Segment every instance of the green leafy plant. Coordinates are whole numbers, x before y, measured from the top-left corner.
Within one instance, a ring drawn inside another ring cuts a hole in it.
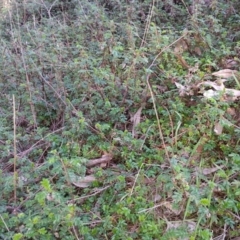
[[[30,0],[25,2],[14,0],[0,12],[1,57],[0,64],[1,107],[0,112],[0,238],[5,239],[162,239],[211,239],[223,235],[227,238],[238,237],[239,183],[238,178],[240,153],[239,142],[239,23],[239,1],[168,1],[150,0],[141,1],[81,0],[57,1],[47,0],[40,1]]]

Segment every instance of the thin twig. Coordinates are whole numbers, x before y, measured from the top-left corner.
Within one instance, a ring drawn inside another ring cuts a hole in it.
[[[62,164],[63,168],[66,178],[68,186],[72,185],[71,184],[70,177],[66,167],[61,157],[60,156],[60,160]]]
[[[158,127],[161,140],[162,141],[166,156],[169,162],[170,162],[170,158],[167,150],[164,138],[161,125],[160,122],[159,113],[158,115],[156,104],[154,97],[154,94],[149,80],[150,76],[151,69],[154,65],[159,56],[165,51],[173,45],[179,41],[187,35],[188,33],[186,32],[179,38],[167,46],[162,49],[156,56],[153,60],[149,67],[148,66],[147,73],[148,73],[146,79],[147,85],[150,92],[151,97],[153,102],[153,105],[155,113],[157,120]]]
[[[159,132],[160,138],[162,142],[168,162],[170,163],[170,159],[169,155],[165,142],[163,134],[161,125],[159,116],[156,105],[154,97],[154,94],[151,86],[149,82],[149,80],[150,74],[148,74],[146,79],[147,83],[151,96],[153,103],[153,105],[155,113],[157,119],[157,123]]]
[[[35,108],[33,101],[31,86],[28,71],[27,66],[24,55],[24,50],[22,42],[22,38],[20,32],[21,34],[20,25],[21,25],[19,22],[18,26],[19,36],[18,35],[20,50],[21,56],[23,67],[25,72],[26,82],[26,88],[29,94],[29,100],[30,108],[32,113],[34,125],[34,128],[37,128],[37,120]],[[18,18],[19,20],[19,15],[17,12]]]
[[[175,134],[174,136],[174,132],[173,121],[171,115],[167,107],[163,106],[166,110],[168,112],[170,124],[171,125],[172,139],[171,144],[172,148],[173,146],[176,141],[174,141],[174,138],[177,139],[177,135]]]
[[[73,231],[75,236],[77,240],[80,240],[78,236],[77,230],[76,230],[75,226],[72,226]]]
[[[35,147],[38,147],[43,145],[45,144],[38,145],[39,143],[49,136],[57,132],[61,131],[66,127],[61,127],[63,128],[60,128],[50,133],[49,133],[44,137],[43,137],[34,144],[28,149],[22,152],[17,154],[17,156],[22,158],[26,155],[33,150],[34,150]]]
[[[150,208],[144,209],[137,212],[140,213],[141,213],[150,211],[162,206],[165,206],[163,205],[167,202],[163,202]]]
[[[145,163],[142,163],[139,170],[138,171],[138,172],[134,180],[134,181],[130,194],[131,197],[133,193],[133,191],[134,189],[138,178],[141,170],[144,164]]]
[[[151,70],[152,67],[154,66],[155,62],[162,53],[172,46],[183,38],[189,33],[187,32],[186,31],[183,35],[173,42],[162,49],[156,56],[148,68],[148,71]]]
[[[17,190],[16,192],[17,186],[17,173],[16,169],[17,161],[17,155],[16,138],[16,117],[15,100],[15,95],[13,95],[13,129],[14,129],[13,133],[14,139],[14,144],[13,142],[14,146],[14,202],[16,206],[17,198]]]
[[[146,41],[145,40],[148,33],[149,28],[151,23],[151,19],[153,14],[153,9],[155,4],[155,0],[153,0],[151,7],[151,10],[149,15],[148,16],[146,26],[145,26],[143,38],[141,43],[140,48],[143,47]]]
[[[97,190],[99,191],[97,191],[92,194],[85,196],[73,199],[68,202],[70,203],[75,202],[75,201],[88,199],[90,197],[95,196],[102,192],[111,187],[111,185],[109,185],[100,189]]]
[[[8,227],[1,214],[0,213],[0,217],[6,228],[9,233],[10,231]]]

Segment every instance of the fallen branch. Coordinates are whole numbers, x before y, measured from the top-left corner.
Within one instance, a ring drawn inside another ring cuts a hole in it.
[[[104,156],[103,154],[101,158],[93,159],[89,160],[86,164],[87,167],[92,167],[103,163],[107,163],[111,161],[113,157],[111,154],[105,154]]]

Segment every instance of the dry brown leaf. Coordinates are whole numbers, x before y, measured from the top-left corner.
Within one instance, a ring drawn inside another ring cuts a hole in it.
[[[223,130],[223,127],[220,121],[219,121],[217,122],[216,122],[214,127],[214,131],[216,135],[221,135]]]
[[[78,181],[73,182],[71,183],[77,187],[82,188],[86,188],[90,186],[96,179],[94,175],[90,175],[86,176],[82,178],[78,179],[80,180]]]
[[[182,39],[178,41],[175,45],[174,50],[174,54],[181,54],[185,51],[188,50],[189,46],[189,45],[186,40],[187,39],[182,38]]]
[[[166,201],[161,203],[163,204],[162,205],[164,206],[173,212],[174,214],[179,215],[182,210],[180,209],[177,210],[173,208],[172,204],[170,202]]]
[[[175,82],[176,87],[181,90],[185,90],[186,88],[186,87],[179,83]]]
[[[167,222],[167,230],[171,229],[175,229],[180,227],[184,225],[188,225],[187,226],[191,233],[192,232],[194,231],[196,227],[196,223],[192,221],[176,221],[174,222]]]
[[[191,68],[190,67],[186,61],[182,56],[181,54],[175,54],[175,55],[177,58],[179,63],[183,68],[187,69]]]
[[[189,232],[194,232],[196,230],[197,224],[195,222],[191,221],[173,221],[171,222],[167,221],[167,228],[166,230],[168,231],[172,229],[176,229],[182,227],[182,226],[186,226]],[[182,238],[182,240],[187,240],[190,238]]]
[[[220,166],[212,168],[204,168],[202,169],[198,167],[194,169],[196,170],[195,175],[197,171],[198,172],[199,172],[204,175],[208,175],[213,173],[220,169],[221,169],[225,166],[221,165],[223,166]]]
[[[193,150],[190,156],[190,162],[193,162],[198,161],[199,157],[200,158],[203,151],[204,145],[206,143],[208,139],[204,136],[202,137],[201,137],[196,145]]]
[[[162,199],[162,196],[158,194],[156,194],[154,198],[154,202],[156,203],[161,201],[160,200]]]
[[[186,86],[183,86],[182,84],[175,82],[176,87],[177,87],[179,92],[179,96],[183,96],[182,97],[186,96],[193,95],[191,90],[190,87]]]
[[[230,95],[231,95],[236,98],[239,97],[240,97],[240,90],[231,89],[227,88],[225,88],[226,93]]]
[[[132,132],[132,137],[134,138],[136,135],[136,126],[140,123],[141,119],[141,117],[142,107],[140,107],[137,112],[132,116],[134,117],[131,117],[131,122],[133,123]]]
[[[196,86],[199,87],[202,85],[209,86],[213,88],[218,91],[222,91],[226,88],[225,87],[223,83],[225,81],[213,82],[209,81],[205,81],[200,83]]]
[[[228,108],[226,111],[229,115],[234,116],[236,115],[236,111],[235,108]]]
[[[212,75],[218,77],[223,78],[227,78],[232,77],[238,72],[235,70],[228,69],[225,69],[212,73]]]
[[[237,100],[240,96],[240,90],[233,89],[227,88],[225,88],[224,83],[224,82],[228,80],[224,79],[218,79],[218,80],[214,82],[208,81],[203,82],[198,84],[197,87],[199,87],[202,85],[210,86],[215,89],[215,91],[211,89],[204,91],[203,95],[207,98],[211,98],[215,96],[219,96],[221,93],[221,96],[224,96],[226,101],[233,101]]]
[[[224,69],[236,69],[238,67],[239,63],[235,58],[222,58],[219,63],[220,63],[221,67]]]
[[[219,92],[215,91],[211,89],[204,91],[203,96],[208,99],[209,99],[219,96]]]
[[[199,56],[203,55],[202,54],[201,48],[199,47],[195,47],[193,51],[195,51],[193,52]]]

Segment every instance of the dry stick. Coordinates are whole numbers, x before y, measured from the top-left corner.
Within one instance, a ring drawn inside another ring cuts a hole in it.
[[[4,220],[4,219],[0,213],[0,217],[5,226],[5,228],[6,228],[9,233],[10,231],[5,221]]]
[[[143,38],[141,43],[140,48],[144,46],[145,40],[148,33],[149,28],[151,23],[152,13],[153,15],[153,9],[155,4],[155,0],[153,0],[151,8],[150,15],[148,17],[146,26],[144,32]]]
[[[13,125],[14,133],[13,131],[14,139],[14,181],[13,179],[14,183],[14,202],[16,206],[17,199],[17,195],[16,191],[17,187],[17,174],[16,170],[17,160],[17,156],[16,139],[16,118],[15,101],[15,97],[13,94]]]
[[[166,156],[169,162],[170,162],[170,159],[169,154],[167,150],[166,145],[163,134],[162,129],[160,122],[160,119],[157,110],[156,103],[154,98],[154,94],[150,83],[149,81],[150,73],[148,73],[146,79],[147,84],[150,92],[153,103],[153,105],[155,113],[157,120],[158,127],[161,140],[162,141]],[[166,50],[177,42],[183,38],[188,34],[186,32],[185,34],[169,45],[165,47],[159,52],[150,65],[147,70],[150,71],[158,57]]]
[[[151,70],[151,69],[153,66],[155,62],[162,53],[169,48],[179,41],[183,38],[189,33],[187,32],[186,31],[183,35],[173,42],[162,49],[156,56],[150,65],[147,70]]]
[[[112,184],[108,185],[100,189],[97,189],[99,190],[89,195],[85,196],[84,196],[70,200],[68,203],[72,203],[79,200],[85,201],[84,200],[89,198],[93,196],[95,196],[104,191],[112,186]]]
[[[36,112],[35,109],[32,99],[32,95],[31,90],[29,78],[27,71],[26,65],[24,59],[23,54],[21,54],[22,56],[24,66],[26,74],[27,85],[27,89],[29,93],[30,102],[29,100],[29,102],[33,117],[34,124],[34,128],[38,128],[37,127]],[[21,51],[22,53],[22,50]]]
[[[20,39],[20,44],[21,48],[20,46],[21,56],[22,60],[24,69],[25,71],[25,73],[27,84],[26,83],[27,89],[28,93],[29,91],[29,96],[30,100],[29,102],[33,117],[34,124],[34,128],[38,128],[37,127],[36,112],[35,109],[32,99],[32,95],[30,83],[29,76],[27,72],[27,69],[25,60],[23,54],[23,49],[21,41],[21,36]]]
[[[41,2],[46,9],[47,10],[49,19],[53,18],[51,16],[51,10],[54,5],[57,1],[58,0],[55,0],[49,8],[47,7],[43,0],[41,0]]]
[[[38,73],[41,78],[44,82],[45,83],[49,86],[61,101],[66,107],[67,105],[66,101],[63,100],[61,96],[48,81],[44,78],[42,74],[38,71]],[[87,126],[93,131],[99,134],[101,132],[99,131],[94,128],[88,123],[87,122]],[[77,114],[78,111],[69,100],[68,102],[72,108],[75,114]],[[32,60],[32,62],[36,67],[36,65]],[[105,136],[103,137],[107,140]]]
[[[149,78],[150,74],[148,74],[147,77],[147,84],[150,91],[151,96],[153,103],[153,105],[155,113],[157,120],[158,127],[160,136],[160,138],[162,142],[165,152],[168,162],[170,163],[170,159],[168,151],[166,147],[166,145],[163,134],[162,129],[160,122],[160,119],[158,114],[156,105],[154,97],[154,92],[153,94],[152,88],[149,82]]]
[[[111,154],[105,154],[107,155],[103,155],[101,158],[93,159],[89,160],[86,164],[87,167],[92,167],[102,163],[107,163],[111,161],[113,157],[112,156]]]
[[[62,92],[63,96],[63,101],[66,102],[67,95],[64,82],[63,79],[63,74],[61,68],[60,70],[56,70],[56,79],[58,83],[59,81],[59,85],[60,95]],[[62,105],[60,105],[60,114],[62,114],[61,124],[63,127],[65,119],[65,115],[61,113],[65,112],[64,111],[64,109]],[[59,60],[62,65],[62,57],[60,52]]]
[[[171,125],[172,139],[171,145],[173,148],[174,143],[176,142],[177,136],[177,134],[175,137],[174,132],[173,121],[170,113],[168,109],[166,108],[168,107],[163,106],[166,110],[168,113],[170,124]]]
[[[136,177],[135,177],[133,185],[129,196],[131,197],[133,193],[133,191],[135,187],[137,181],[141,170],[144,164],[145,163],[142,163],[139,170],[138,171]]]
[[[62,164],[63,168],[66,178],[68,186],[71,186],[71,183],[69,174],[65,165],[61,157],[60,156],[60,160]]]
[[[74,225],[72,225],[72,228],[75,236],[77,240],[80,240],[78,236],[78,234],[76,229]]]
[[[38,145],[39,143],[49,136],[57,132],[61,131],[66,127],[61,127],[63,128],[60,128],[54,131],[49,133],[45,136],[43,137],[34,144],[28,149],[23,152],[19,153],[17,156],[21,158],[22,158],[26,155],[33,150],[34,150],[35,147],[38,147],[42,145]]]
[[[181,0],[189,15],[190,17],[191,15],[191,14],[188,7],[187,6],[184,0]]]
[[[27,68],[24,56],[24,54],[22,42],[21,36],[19,33],[19,38],[20,50],[22,61],[25,72],[26,79],[27,83],[26,86],[28,93],[29,91],[29,96],[30,100],[29,102],[32,114],[33,115],[34,127],[35,128],[37,127],[36,114],[35,108],[32,100],[32,94],[31,90],[29,77],[27,72]],[[20,26],[18,29],[20,33]],[[18,24],[19,26],[21,25],[19,24]],[[18,16],[19,18],[19,15]]]

